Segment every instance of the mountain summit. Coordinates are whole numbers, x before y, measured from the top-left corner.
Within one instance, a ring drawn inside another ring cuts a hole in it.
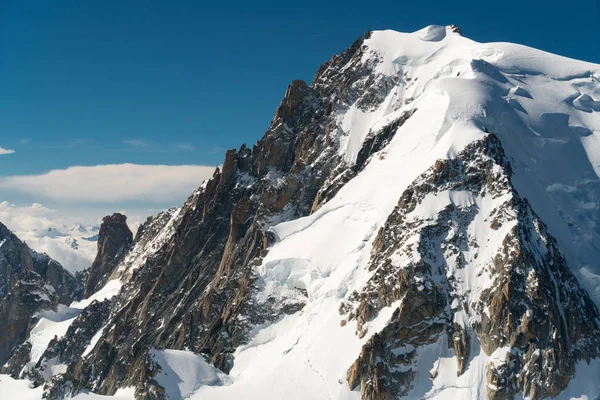
[[[292,81],[265,135],[253,146],[227,151],[222,167],[178,208],[148,219],[132,240],[122,215],[117,220],[120,234],[105,264],[101,253],[94,265],[105,265],[86,289],[87,306],[69,321],[29,374],[13,373],[13,378],[30,377],[38,387],[34,392],[53,400],[90,392],[142,399],[443,399],[596,398],[600,392],[594,378],[600,373],[600,213],[600,118],[600,66],[509,43],[477,43],[463,36],[457,27],[430,26],[410,34],[388,31],[371,31],[320,67],[311,83]]]

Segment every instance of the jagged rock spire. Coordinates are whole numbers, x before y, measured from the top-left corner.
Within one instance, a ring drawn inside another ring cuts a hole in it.
[[[89,274],[84,287],[84,296],[87,298],[105,284],[112,273],[125,254],[133,240],[133,235],[126,223],[127,216],[119,213],[114,213],[113,215],[104,217],[99,231],[98,244],[98,253],[89,271]]]

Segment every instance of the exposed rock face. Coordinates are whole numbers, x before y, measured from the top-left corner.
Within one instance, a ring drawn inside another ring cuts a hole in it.
[[[111,298],[103,301],[94,301],[80,313],[70,325],[64,337],[58,339],[53,339],[42,356],[37,362],[33,370],[27,373],[27,377],[33,381],[35,385],[40,385],[52,377],[51,366],[59,364],[70,365],[75,363],[80,360],[86,350],[91,344],[92,339],[103,328],[107,321],[113,304]]]
[[[182,215],[180,208],[174,208],[161,212],[155,216],[148,217],[146,221],[139,226],[133,241],[127,250],[125,255],[110,275],[109,280],[116,279],[127,280],[140,268],[145,265],[149,258],[153,258],[158,251],[169,241],[174,233],[176,227],[180,223]]]
[[[456,25],[451,25],[447,27],[451,32],[456,33],[462,36],[462,32],[458,26]]]
[[[31,354],[32,346],[30,342],[26,341],[16,348],[12,355],[10,359],[0,370],[1,373],[8,374],[15,379],[20,377],[21,372],[23,368],[31,359]]]
[[[20,274],[19,280],[11,289],[9,293],[0,304],[0,317],[3,322],[1,329],[2,339],[0,346],[0,363],[4,364],[9,358],[18,345],[26,338],[30,330],[38,320],[32,318],[38,310],[49,309],[55,308],[58,302],[56,296],[51,296],[54,294],[45,287],[45,280],[39,275],[31,270],[26,270]],[[23,358],[21,354],[18,358]]]
[[[98,253],[89,271],[84,289],[84,296],[88,297],[104,285],[119,263],[123,259],[133,240],[133,235],[126,223],[126,216],[116,213],[111,216],[107,216],[103,218],[103,222],[100,228],[98,240]]]
[[[369,57],[365,57],[367,49],[363,44],[363,40],[359,38],[353,43],[351,47],[320,66],[313,81],[313,87],[318,91],[325,102],[327,111],[338,109],[355,104],[361,109],[366,110],[374,109],[384,100],[387,95],[400,81],[398,77],[392,77],[375,72],[377,65],[382,62],[379,54],[369,54]],[[368,38],[369,32],[365,37]]]
[[[16,349],[27,337],[30,330],[37,321],[35,317],[36,313],[42,310],[56,310],[58,304],[69,304],[81,295],[81,288],[75,278],[58,263],[46,255],[33,251],[0,222],[0,321],[4,321],[0,326],[0,365],[4,365],[11,357]],[[20,364],[27,358],[26,351],[20,349],[15,356],[16,364]],[[10,364],[2,370],[10,373],[15,367]]]
[[[493,399],[512,399],[517,393],[535,399],[555,396],[563,390],[573,375],[576,361],[597,357],[600,348],[598,311],[585,291],[580,289],[558,249],[555,241],[524,199],[520,198],[510,183],[511,169],[496,135],[490,134],[484,140],[468,145],[454,160],[440,160],[407,189],[376,239],[370,269],[375,273],[363,290],[354,294],[340,310],[349,319],[356,318],[359,334],[364,334],[364,325],[382,309],[399,300],[400,304],[385,328],[369,340],[348,373],[348,382],[352,388],[359,387],[363,399],[386,399],[406,395],[412,386],[419,357],[419,348],[443,340],[455,349],[459,375],[464,372],[469,355],[471,338],[476,338],[487,355],[501,350],[500,361],[488,365],[488,398]],[[453,193],[469,193],[473,201],[468,205],[456,205],[450,202],[429,217],[422,208],[424,203]],[[491,230],[503,230],[503,239],[498,245],[474,236],[473,226],[476,218],[485,218]],[[476,277],[469,286],[464,284],[467,277]]]
[[[155,398],[161,391],[157,388],[150,389],[153,373],[147,369],[147,348],[187,349],[205,354],[215,366],[226,372],[232,368],[234,349],[246,341],[251,326],[280,318],[283,314],[296,312],[302,308],[302,291],[297,292],[300,299],[279,304],[274,301],[264,303],[253,301],[253,295],[258,290],[254,268],[274,239],[267,229],[277,222],[307,215],[341,188],[339,176],[350,178],[366,164],[368,157],[390,139],[398,126],[411,115],[405,115],[382,135],[376,132],[361,156],[361,166],[356,168],[338,155],[339,122],[335,115],[355,103],[365,110],[377,107],[394,85],[395,79],[373,74],[378,58],[363,63],[362,38],[349,49],[320,68],[311,86],[299,80],[291,83],[269,129],[256,145],[228,151],[221,169],[216,170],[214,176],[190,197],[178,214],[171,238],[135,272],[119,296],[104,334],[90,355],[70,368],[57,385],[65,385],[71,390],[91,389],[100,393],[112,394],[121,386],[137,386],[139,398]],[[104,258],[100,253],[90,273],[86,295],[99,286],[97,275],[106,276],[115,268],[114,263],[92,277],[93,270]]]
[[[359,172],[365,165],[369,158],[369,157],[385,148],[390,142],[400,126],[404,124],[417,109],[412,109],[404,113],[397,119],[388,124],[378,131],[372,132],[368,135],[363,144],[361,149],[358,154],[356,162],[353,168],[354,172]]]
[[[33,258],[30,252],[24,250],[24,244],[19,240],[2,224],[0,224],[0,257],[0,302],[7,295],[11,288],[18,281],[18,273],[23,270],[33,270]]]

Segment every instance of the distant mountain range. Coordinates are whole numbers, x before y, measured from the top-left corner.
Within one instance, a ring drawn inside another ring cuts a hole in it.
[[[89,268],[97,252],[97,237],[99,226],[84,226],[77,224],[78,225],[67,226],[63,225],[44,229],[25,231],[20,231],[14,232],[31,247],[39,251],[46,253],[59,262],[72,272],[80,271],[84,269]]]

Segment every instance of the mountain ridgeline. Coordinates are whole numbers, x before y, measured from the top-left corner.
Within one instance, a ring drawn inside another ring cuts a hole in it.
[[[112,396],[129,387],[137,399],[292,398],[384,400],[402,398],[542,399],[600,395],[598,388],[576,383],[600,371],[600,301],[593,282],[600,282],[597,184],[598,109],[580,106],[600,100],[600,67],[511,44],[480,44],[463,37],[458,27],[431,26],[409,35],[391,31],[370,32],[319,68],[312,82],[292,81],[265,135],[253,146],[227,151],[222,166],[188,198],[183,206],[148,218],[134,237],[121,213],[105,217],[99,232],[98,255],[85,275],[73,277],[51,260],[32,251],[0,225],[0,315],[10,323],[2,328],[11,339],[0,346],[1,372],[32,380],[47,399],[63,399],[86,391]],[[31,335],[47,317],[43,309],[63,316],[64,331],[40,345]]]

